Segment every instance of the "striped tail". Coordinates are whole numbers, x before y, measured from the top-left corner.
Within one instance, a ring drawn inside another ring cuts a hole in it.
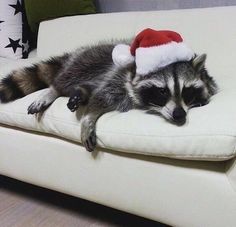
[[[49,87],[56,76],[60,70],[63,64],[63,62],[67,56],[63,55],[64,56],[49,59],[48,61],[43,61],[37,64],[35,64],[29,67],[26,67],[22,69],[13,71],[0,81],[0,100],[3,104],[17,99],[23,97],[36,91],[45,88]]]

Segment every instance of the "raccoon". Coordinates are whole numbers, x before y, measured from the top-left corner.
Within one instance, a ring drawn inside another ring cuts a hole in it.
[[[115,43],[103,43],[78,49],[71,53],[67,53],[61,56],[53,57],[48,60],[40,62],[29,67],[14,71],[1,80],[0,85],[0,99],[2,103],[6,103],[22,97],[41,89],[45,89],[41,97],[33,102],[28,108],[28,114],[35,114],[45,110],[60,96],[65,96],[69,97],[67,106],[73,113],[81,106],[85,107],[81,123],[81,140],[86,149],[91,152],[96,148],[96,122],[101,115],[111,111],[117,111],[124,112],[133,109],[142,109],[148,113],[161,116],[168,121],[179,126],[186,122],[187,114],[189,109],[205,105],[209,102],[211,97],[217,92],[217,85],[213,78],[209,76],[208,72],[205,68],[206,55],[195,56],[191,61],[173,63],[154,72],[141,76],[136,73],[136,68],[135,64],[128,65],[123,67],[116,66],[112,60],[112,53]]]

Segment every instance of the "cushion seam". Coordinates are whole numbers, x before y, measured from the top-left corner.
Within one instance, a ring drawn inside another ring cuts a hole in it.
[[[234,152],[233,154],[223,155],[209,155],[211,154],[205,155],[177,155],[169,153],[161,154],[163,153],[143,152],[139,151],[133,152],[136,150],[128,149],[129,150],[117,149],[113,148],[110,146],[103,146],[103,148],[120,151],[123,152],[127,153],[140,154],[151,156],[157,156],[175,158],[173,157],[180,158],[184,158],[182,157],[189,158],[201,158],[201,160],[205,159],[206,158],[218,158],[229,159],[234,157]],[[27,127],[24,128],[24,129],[29,131],[36,132],[42,133],[42,135],[46,135],[44,136],[51,135],[58,136],[59,140],[61,138],[63,138],[63,136],[59,136],[57,133],[43,132],[39,130],[33,130]],[[81,143],[81,142],[78,141],[73,139],[69,139],[69,140]],[[21,129],[20,127],[16,126],[17,127],[20,129]],[[220,160],[215,160],[218,161],[222,161]],[[101,145],[100,147],[102,147]]]
[[[183,157],[190,158],[209,158],[207,157],[214,158],[212,157],[219,158],[225,158],[229,159],[234,157],[235,156],[231,154],[227,155],[201,155],[203,156],[199,155],[176,155],[169,153],[165,153],[165,154],[149,152],[146,153],[138,151],[139,152],[132,152],[132,150],[128,150],[131,152],[129,153],[135,153],[152,156],[156,156],[169,157],[173,158],[174,157],[179,158]],[[113,150],[115,150],[110,147],[107,148]],[[122,150],[119,151],[125,152],[127,153],[126,151]]]

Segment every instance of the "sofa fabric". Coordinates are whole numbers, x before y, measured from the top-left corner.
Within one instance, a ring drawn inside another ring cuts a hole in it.
[[[65,50],[85,44],[91,44],[97,41],[114,36],[126,37],[145,26],[152,26],[169,28],[183,32],[188,42],[193,44],[195,50],[200,53],[207,52],[208,56],[208,67],[211,75],[215,76],[220,88],[219,93],[213,97],[211,102],[207,106],[190,110],[187,124],[181,127],[170,124],[160,117],[146,114],[141,111],[133,110],[126,113],[113,112],[106,114],[99,119],[97,124],[98,146],[106,148],[127,152],[184,159],[205,160],[212,160],[219,161],[229,159],[235,156],[236,134],[236,108],[233,104],[236,95],[235,88],[236,80],[233,73],[234,54],[231,50],[235,48],[234,40],[236,28],[223,25],[225,20],[234,21],[236,7],[221,8],[196,10],[190,10],[163,12],[137,13],[121,13],[110,15],[75,16],[42,23],[39,38],[38,56],[42,58],[55,54],[61,53]],[[66,105],[68,98],[59,97],[41,117],[27,115],[27,107],[40,95],[41,90],[33,94],[11,103],[0,105],[0,122],[6,124],[56,135],[80,143],[80,111],[77,117],[67,109]],[[96,32],[96,36],[90,36],[89,29],[87,33],[77,32],[76,26],[83,28],[92,26],[96,20],[96,26],[92,32]],[[194,32],[188,32],[190,24],[186,18],[190,16],[200,18],[195,23]],[[233,40],[225,43],[219,54],[219,47],[218,43],[230,36]],[[124,29],[122,34],[122,23],[129,18],[129,27],[134,29]],[[11,67],[9,63],[6,69],[1,68],[2,75],[10,71]],[[200,35],[206,32],[210,25],[213,33],[206,36]],[[58,42],[62,45],[54,47],[53,36],[57,36]],[[210,14],[212,20],[207,23],[205,21]],[[75,35],[68,40],[68,33]],[[103,31],[110,27],[109,33]],[[100,27],[103,22],[104,28]],[[182,26],[178,27],[180,22]]]
[[[231,103],[226,101],[231,97],[235,97],[236,93],[231,92],[221,94],[213,100],[210,106],[193,110],[190,114],[187,126],[178,127],[168,123],[160,117],[149,115],[137,110],[133,110],[126,113],[121,113],[113,112],[106,114],[99,119],[97,126],[98,145],[101,147],[125,152],[146,154],[147,155],[162,156],[174,158],[200,160],[210,160],[219,161],[229,159],[235,156],[235,135],[236,135],[234,119],[236,114],[236,108],[230,113],[217,112],[224,102],[223,108],[227,109],[231,108]],[[27,115],[27,107],[40,95],[41,91],[33,94],[8,104],[0,104],[0,122],[7,125],[16,126],[20,128],[56,135],[60,137],[80,143],[80,116],[76,116],[76,114],[69,111],[66,106],[68,99],[64,97],[58,98],[44,114],[37,116]],[[215,117],[208,118],[211,114]]]
[[[85,148],[77,144],[46,135],[22,130],[15,128],[0,126],[1,137],[0,164],[0,173],[4,175],[40,186],[58,191],[131,213],[167,224],[171,226],[192,227],[199,227],[203,226],[212,227],[235,227],[236,205],[236,192],[232,187],[224,171],[224,162],[188,161],[169,159],[116,152],[100,149],[93,154],[86,152]]]

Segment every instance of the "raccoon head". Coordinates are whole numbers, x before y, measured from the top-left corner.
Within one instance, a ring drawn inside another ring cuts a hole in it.
[[[217,86],[214,80],[209,75],[205,67],[206,54],[197,56],[189,62],[178,62],[165,67],[158,71],[147,75],[138,77],[133,87],[135,95],[139,103],[139,107],[147,111],[148,113],[161,115],[170,122],[179,125],[183,125],[186,121],[187,114],[189,109],[206,105],[209,101],[211,96],[217,92]]]

